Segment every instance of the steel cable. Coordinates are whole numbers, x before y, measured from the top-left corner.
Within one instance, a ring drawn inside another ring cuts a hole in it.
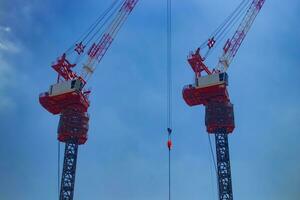
[[[167,46],[166,50],[167,56],[167,122],[168,142],[168,191],[168,199],[171,200],[171,153],[172,143],[171,139],[172,129],[172,10],[172,4],[171,0],[167,0],[167,31],[166,29],[167,37]]]

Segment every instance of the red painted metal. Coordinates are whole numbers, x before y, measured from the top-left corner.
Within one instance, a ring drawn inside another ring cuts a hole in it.
[[[229,97],[226,85],[225,84],[221,84],[219,85],[202,88],[198,88],[193,85],[189,85],[185,86],[182,92],[183,96],[183,98],[188,105],[190,106],[203,105],[207,105],[212,99],[222,101],[229,101]]]
[[[74,193],[75,177],[77,157],[78,145],[85,144],[88,138],[88,134],[89,116],[87,112],[90,105],[88,98],[91,91],[85,91],[84,88],[89,77],[95,69],[96,61],[100,62],[113,41],[117,33],[139,0],[123,0],[122,6],[116,0],[112,5],[104,14],[102,17],[98,18],[96,23],[92,25],[87,34],[82,37],[82,41],[73,45],[51,66],[58,74],[57,83],[62,83],[61,85],[55,85],[58,92],[52,93],[53,85],[50,90],[51,95],[47,92],[40,94],[39,99],[40,104],[49,112],[55,115],[61,114],[57,132],[58,134],[57,139],[61,142],[67,143],[64,156],[64,163],[61,182],[60,197],[61,200],[65,199],[72,200]],[[81,77],[73,69],[76,65],[83,64]],[[68,58],[74,58],[75,64],[71,64]],[[85,51],[85,47],[90,44],[93,45],[88,47],[88,51]],[[110,16],[114,16],[109,25]],[[69,56],[70,50],[75,56]],[[102,27],[106,27],[107,29],[102,32]],[[69,82],[63,83],[63,79]],[[81,82],[78,86],[78,79]],[[98,36],[100,32],[104,34]],[[70,87],[66,88],[69,83]]]
[[[58,139],[63,142],[67,142],[71,139],[77,138],[79,144],[83,144],[87,139],[87,130],[88,122],[87,111],[90,104],[88,97],[91,91],[75,91],[53,96],[52,96],[47,92],[40,94],[39,99],[40,104],[49,112],[55,115],[61,114],[61,120],[62,122],[59,127],[59,135]],[[113,41],[117,33],[139,0],[124,0],[124,1],[121,7],[117,12],[114,19],[110,23],[99,41],[92,44],[88,52],[83,51],[86,47],[82,41],[76,44],[74,50],[80,57],[82,53],[88,57],[89,65],[90,69],[96,60],[100,62]],[[71,64],[67,58],[67,54],[65,52],[61,57],[57,59],[56,63],[51,66],[58,74],[57,83],[62,79],[69,80],[79,79],[85,87],[87,77],[80,76],[72,70],[77,64]],[[72,124],[72,120],[78,121]],[[78,128],[80,128],[80,132]]]
[[[89,115],[87,114],[85,106],[82,104],[71,104],[61,112],[61,114],[58,129],[58,140],[65,143],[70,142],[75,142],[80,145],[85,143],[87,141],[88,137],[88,129]]]
[[[188,61],[189,63],[196,75],[196,77],[200,77],[201,76],[201,72],[204,71],[208,74],[212,74],[212,73],[204,63],[204,59],[200,54],[200,48],[199,48],[194,52],[196,53],[191,53],[188,58]]]
[[[231,133],[235,127],[234,125],[233,108],[228,93],[226,84],[221,84],[207,87],[198,87],[194,85],[188,85],[184,87],[182,92],[184,101],[190,106],[204,105],[206,109],[206,124],[208,133],[213,133],[219,131],[217,130],[225,129],[227,133]],[[249,30],[265,1],[266,0],[253,0],[238,28],[231,39],[227,40],[223,48],[223,54],[220,59],[218,68],[211,71],[209,69],[204,62],[205,58],[200,55],[200,47],[195,52],[190,54],[188,58],[188,61],[195,74],[195,78],[201,77],[201,73],[204,71],[209,75],[213,73],[225,72],[238,50]],[[211,37],[206,44],[210,50],[215,44],[215,38]]]
[[[226,42],[223,51],[224,49],[223,54],[220,58],[219,61],[219,67],[220,69],[220,65],[226,70],[231,63],[233,59],[238,51],[242,43],[250,29],[256,17],[260,11],[262,7],[265,2],[265,0],[253,0],[244,17],[242,21],[239,25],[237,29],[231,39]]]
[[[86,94],[79,91],[75,91],[73,92],[66,93],[59,95],[53,96],[49,96],[48,92],[40,94],[39,101],[42,106],[49,112],[55,115],[59,114],[70,105],[79,105],[84,108],[85,113],[86,112],[90,104],[88,98]]]
[[[84,50],[86,46],[82,42],[75,44],[75,48],[74,50],[80,57],[82,54],[88,56],[87,66],[93,69],[94,65],[100,62],[106,53],[108,49],[112,43],[118,32],[135,6],[139,0],[124,0],[124,2],[114,18],[108,26],[102,35],[99,41],[95,41],[90,48],[89,46],[89,51],[85,54],[84,54]],[[57,60],[57,63],[52,66],[57,73],[66,80],[70,80],[76,78],[81,78],[85,83],[88,78],[89,74],[85,74],[83,69],[81,76],[76,74],[72,69],[76,64],[70,64],[66,57],[66,52]]]
[[[57,59],[57,63],[53,65],[52,66],[53,69],[62,77],[66,80],[70,80],[78,77],[76,73],[72,71],[71,67],[72,68],[76,66],[76,64],[72,64],[67,60],[65,52],[61,57]]]
[[[122,6],[114,19],[109,25],[107,29],[104,33],[99,41],[99,42],[93,44],[89,50],[88,55],[90,59],[89,64],[92,65],[97,61],[100,62],[109,48],[121,27],[124,23],[131,12],[135,6],[137,4],[138,0],[125,0]]]
[[[111,43],[112,43],[113,39],[109,34],[104,34],[99,43],[97,44],[94,43],[90,49],[88,54],[91,59],[97,59],[99,63],[100,62],[102,58],[105,54],[107,50]]]
[[[211,101],[205,106],[205,123],[207,130],[208,133],[213,134],[218,132],[218,130],[226,130],[226,133],[232,133],[235,127],[234,119],[233,104],[232,104],[228,101],[219,101],[215,99]]]
[[[228,82],[212,86],[212,82],[218,84],[218,81],[213,80],[214,76],[209,77],[210,75],[210,71],[204,63],[204,61],[209,54],[209,51],[213,48],[215,43],[214,37],[215,35],[217,40],[217,34],[219,34],[218,38],[223,38],[223,33],[226,33],[226,29],[233,23],[233,19],[237,16],[239,16],[239,11],[242,11],[248,3],[247,1],[243,1],[237,9],[237,15],[233,13],[216,31],[212,37],[208,40],[207,44],[203,43],[201,48],[209,48],[203,58],[200,54],[200,47],[196,51],[196,53],[189,56],[188,61],[195,73],[195,85],[189,85],[184,87],[183,92],[183,98],[189,106],[204,105],[205,107],[205,123],[208,134],[215,134],[216,154],[216,158],[217,162],[216,166],[217,170],[219,200],[233,200],[231,172],[229,153],[228,139],[227,134],[233,133],[235,126],[233,104],[231,104],[227,89]],[[223,48],[223,54],[219,59],[218,65],[216,69],[213,69],[211,73],[225,73],[239,49],[257,15],[264,4],[265,0],[253,0],[239,26],[232,38],[227,40]],[[199,77],[204,70],[208,75],[208,77]]]
[[[87,141],[88,124],[89,118],[87,112],[88,108],[90,104],[87,96],[89,92],[74,91],[76,92],[72,92],[61,94],[62,95],[51,96],[47,93],[42,93],[39,98],[40,103],[46,110],[55,115],[61,114],[60,121],[58,129],[58,140],[62,142],[68,142],[72,141],[78,144],[83,144]]]
[[[172,147],[172,141],[170,140],[168,140],[167,144],[169,151]]]

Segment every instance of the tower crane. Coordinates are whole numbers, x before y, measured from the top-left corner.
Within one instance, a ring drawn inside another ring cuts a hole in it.
[[[58,76],[55,84],[52,84],[47,92],[40,94],[39,99],[40,104],[49,112],[55,115],[60,115],[60,118],[57,133],[57,137],[59,141],[65,143],[64,159],[60,187],[59,200],[73,200],[75,180],[76,167],[78,150],[78,146],[85,144],[88,138],[89,120],[88,109],[90,105],[89,96],[91,92],[86,87],[87,82],[106,53],[116,36],[118,32],[136,5],[139,0],[114,0],[107,9],[73,45],[63,53],[51,67],[57,72]],[[75,67],[80,66],[79,70]]]
[[[228,86],[228,75],[226,71],[233,60],[255,19],[265,2],[265,0],[243,0],[230,16],[219,26],[203,44],[188,56],[188,61],[195,74],[195,83],[188,85],[183,88],[183,98],[188,105],[191,106],[201,105],[205,106],[205,123],[208,134],[215,134],[216,156],[217,163],[216,167],[218,183],[219,200],[232,200],[233,198],[230,161],[228,139],[228,134],[232,133],[235,127],[234,119],[233,104],[231,103],[227,88]],[[222,53],[215,68],[210,70],[206,64],[206,59],[216,47],[218,43],[222,43],[227,35],[237,26],[238,26],[230,40],[226,40]],[[203,76],[202,72],[207,74]]]

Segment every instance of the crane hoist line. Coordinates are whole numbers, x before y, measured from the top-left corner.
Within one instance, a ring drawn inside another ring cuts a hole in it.
[[[168,199],[171,200],[171,150],[173,145],[172,144],[172,131],[173,133],[172,126],[172,0],[166,0],[167,4],[167,7],[166,11],[167,15],[166,39],[167,37],[166,44],[166,50],[167,72],[166,76],[167,84],[167,131],[168,139],[167,143],[168,151]]]
[[[219,197],[220,200],[233,200],[230,160],[228,138],[228,134],[232,133],[235,127],[233,105],[230,100],[229,94],[227,89],[228,85],[228,78],[227,69],[232,62],[251,27],[255,19],[265,2],[265,0],[243,0],[232,13],[225,20],[210,36],[205,42],[201,44],[199,48],[189,54],[188,61],[195,75],[195,82],[184,87],[182,92],[183,98],[189,106],[201,105],[205,106],[205,122],[207,133],[215,135],[217,170]],[[218,45],[224,43],[221,55],[218,60],[216,66],[211,70],[206,64],[208,58]],[[230,32],[233,36],[224,41]]]
[[[118,32],[138,2],[138,0],[114,0],[108,8],[103,13],[77,41],[61,55],[51,67],[57,72],[58,76],[55,84],[50,85],[49,90],[40,94],[39,99],[40,104],[49,112],[54,115],[60,115],[60,118],[57,133],[57,137],[59,141],[65,143],[64,159],[60,187],[60,191],[59,200],[72,200],[74,195],[75,178],[78,149],[79,145],[85,144],[88,138],[89,118],[88,109],[90,105],[89,96],[91,92],[85,87],[89,79],[94,72],[114,40]]]

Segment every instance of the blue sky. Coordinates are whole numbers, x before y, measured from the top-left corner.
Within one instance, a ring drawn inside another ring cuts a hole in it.
[[[122,29],[90,82],[92,88],[91,105],[89,112],[91,116],[89,138],[86,145],[80,146],[76,182],[75,199],[138,200],[167,200],[166,96],[165,19],[166,2],[157,0],[149,1],[141,0]],[[0,128],[1,132],[0,153],[0,200],[19,200],[57,199],[57,148],[56,133],[58,118],[47,113],[38,103],[38,94],[46,90],[55,80],[56,75],[50,67],[51,62],[79,36],[109,4],[109,0],[64,1],[54,0],[12,0],[0,0]],[[280,200],[284,199],[295,200],[299,199],[300,172],[299,146],[300,134],[300,77],[300,58],[299,54],[300,36],[300,2],[296,0],[285,2],[274,0],[267,1],[229,70],[231,99],[235,106],[236,130],[229,138],[231,158],[234,195],[235,199]],[[173,1],[173,66],[174,74],[173,96],[174,120],[172,176],[173,200],[216,199],[216,184],[213,172],[207,137],[205,132],[203,107],[187,107],[181,96],[182,87],[192,81],[193,74],[185,59],[190,50],[194,50],[235,7],[240,0],[190,0],[178,2]]]

